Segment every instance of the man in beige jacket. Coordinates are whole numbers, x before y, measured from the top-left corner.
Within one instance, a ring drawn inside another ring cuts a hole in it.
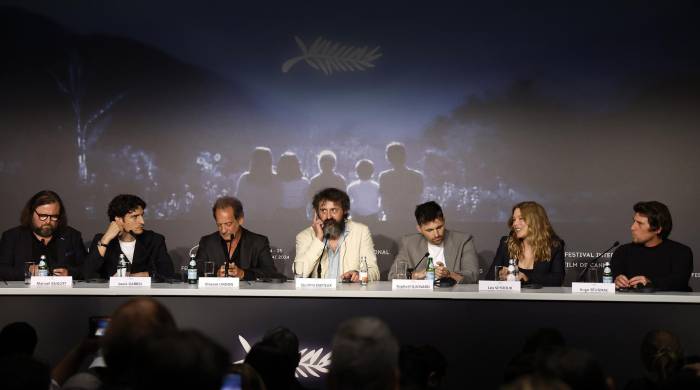
[[[315,194],[312,203],[315,212],[311,226],[298,233],[296,237],[296,251],[295,266],[299,266],[299,262],[303,262],[304,277],[317,277],[359,282],[359,272],[361,258],[365,257],[368,267],[368,276],[370,281],[378,281],[380,275],[370,231],[366,225],[348,220],[350,208],[350,198],[344,191],[334,188],[326,188]]]

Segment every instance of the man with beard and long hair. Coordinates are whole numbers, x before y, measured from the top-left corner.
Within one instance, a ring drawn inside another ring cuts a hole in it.
[[[312,225],[296,235],[296,255],[295,262],[304,262],[304,277],[317,277],[347,280],[358,283],[361,258],[366,258],[368,269],[368,277],[370,281],[378,281],[380,276],[372,239],[369,229],[366,225],[348,219],[350,208],[350,198],[344,191],[334,188],[326,188],[315,195],[312,202],[314,213]]]
[[[104,234],[96,234],[91,244],[89,254],[86,260],[86,276],[108,278],[115,275],[119,261],[120,255],[124,255],[128,264],[127,268],[131,276],[149,276],[157,278],[172,278],[174,274],[174,269],[172,261],[167,251],[164,236],[153,231],[144,229],[144,211],[147,205],[142,199],[134,195],[123,194],[115,197],[109,204],[107,212],[110,222]]]
[[[37,263],[42,255],[45,257],[52,275],[59,276],[71,276],[75,279],[83,279],[82,268],[86,253],[82,238],[81,233],[68,225],[66,209],[60,197],[53,191],[43,190],[31,197],[27,202],[21,213],[20,220],[21,225],[4,232],[0,241],[0,277],[5,280],[24,280],[24,263],[30,261]],[[36,272],[36,264],[31,269]]]

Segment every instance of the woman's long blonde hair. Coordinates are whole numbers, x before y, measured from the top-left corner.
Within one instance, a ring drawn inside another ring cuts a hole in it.
[[[528,226],[528,235],[524,240],[528,240],[533,249],[535,261],[549,261],[551,258],[552,247],[560,245],[560,240],[554,231],[544,208],[538,203],[531,201],[525,201],[517,204],[513,206],[511,216],[508,221],[510,232],[507,244],[510,258],[521,259],[523,255],[523,240],[518,238],[513,227],[513,214],[516,209],[520,209],[520,213]]]

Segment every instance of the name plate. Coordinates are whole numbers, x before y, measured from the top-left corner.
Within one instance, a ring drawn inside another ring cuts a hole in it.
[[[110,277],[109,287],[140,287],[151,288],[151,277]]]
[[[239,278],[225,277],[200,277],[198,280],[198,288],[203,289],[211,288],[214,289],[239,289],[240,282]]]
[[[296,278],[295,283],[296,289],[336,289],[336,279],[329,279],[307,278]]]
[[[581,294],[615,294],[615,283],[587,283],[573,282],[572,285],[572,293]]]
[[[423,280],[401,279],[392,279],[392,291],[398,291],[396,290],[407,291],[433,291],[433,280]]]
[[[73,286],[72,276],[31,276],[30,287],[47,288],[72,288]]]
[[[521,281],[493,281],[479,280],[479,292],[498,292],[517,293],[521,292]]]

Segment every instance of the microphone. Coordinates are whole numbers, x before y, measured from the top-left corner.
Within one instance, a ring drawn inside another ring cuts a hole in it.
[[[604,252],[600,253],[597,257],[592,260],[587,262],[582,270],[577,277],[576,280],[578,282],[582,281],[585,273],[588,269],[591,264],[597,262],[598,258],[599,259],[605,254],[609,252],[620,244],[619,241],[615,241],[610,248],[606,249]]]
[[[321,278],[322,273],[321,263],[321,259],[327,246],[328,240],[330,237],[330,233],[326,231],[325,221],[324,224],[324,245],[321,253],[318,259],[317,260],[318,264],[317,269],[317,274],[318,278]]]
[[[231,232],[231,236],[228,242],[227,253],[226,253],[224,265],[224,277],[229,277],[229,261],[231,256],[232,256],[231,252],[231,248],[234,240],[235,240],[235,234]]]
[[[423,256],[415,266],[415,267],[407,269],[407,278],[411,280],[412,276],[413,271],[417,269],[424,259],[430,256],[430,252],[426,252]]]

